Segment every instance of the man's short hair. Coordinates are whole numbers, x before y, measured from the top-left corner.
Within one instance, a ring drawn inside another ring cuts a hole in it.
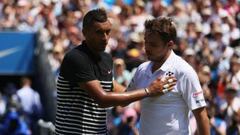
[[[105,10],[100,8],[96,9],[94,9],[88,12],[87,13],[84,17],[83,20],[83,29],[93,25],[93,23],[98,22],[106,22],[107,20],[107,14]]]
[[[176,42],[176,36],[177,36],[176,32],[176,28],[174,23],[172,19],[168,17],[162,17],[164,16],[156,18],[150,20],[146,20],[144,26],[145,24],[145,30],[151,33],[152,32],[157,32],[162,40],[165,42],[167,42],[171,41]]]

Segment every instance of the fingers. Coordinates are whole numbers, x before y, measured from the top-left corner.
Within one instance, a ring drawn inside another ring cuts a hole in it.
[[[172,87],[174,87],[176,84],[176,82],[172,82],[174,83],[169,84],[169,88]]]
[[[173,76],[168,76],[166,77],[162,77],[162,78],[160,77],[153,81],[149,87],[150,95],[152,95],[152,96],[160,94],[160,95],[168,92],[174,89],[175,86],[177,82],[177,79]]]
[[[164,90],[165,89],[169,88],[170,85],[168,83],[164,85],[163,86]]]
[[[163,88],[167,89],[168,88],[176,85],[176,82],[171,82],[173,83],[167,83],[163,85]]]
[[[169,82],[167,83],[172,83],[174,80],[172,78],[167,80]]]
[[[167,77],[165,82],[164,83],[162,92],[165,93],[166,93],[174,89],[175,84],[176,86],[177,80],[175,77],[171,76],[172,77]]]
[[[166,82],[167,79],[164,77],[163,78],[159,77],[157,80],[157,81]]]
[[[164,94],[168,92],[173,90],[175,85],[173,85],[167,88],[164,88],[162,91]]]
[[[161,91],[164,93],[164,94],[168,92],[169,90],[166,88]]]
[[[173,76],[169,76],[171,77],[166,77],[167,82],[170,83],[178,80]]]
[[[162,77],[160,77],[155,80],[160,81],[164,83],[170,83],[175,82],[178,80],[173,76],[169,76],[165,77],[160,78]]]
[[[161,80],[163,84],[162,83],[163,87],[162,85],[162,91],[164,94],[174,89],[175,86],[177,82],[177,79],[173,76],[167,76],[169,77],[164,77],[164,79],[162,78]]]

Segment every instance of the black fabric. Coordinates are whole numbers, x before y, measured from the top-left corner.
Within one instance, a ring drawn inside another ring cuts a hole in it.
[[[66,54],[63,60],[63,62],[60,69],[60,75],[66,78],[71,81],[76,82],[85,82],[93,80],[110,81],[112,80],[112,71],[113,63],[110,55],[104,52],[103,52],[99,54],[93,54],[84,42],[83,44],[76,47]]]
[[[74,48],[65,55],[63,62],[60,69],[60,74],[57,81],[57,106],[55,126],[56,128],[56,135],[65,134],[80,135],[84,134],[99,135],[107,135],[107,127],[106,122],[107,108],[101,108],[93,98],[91,98],[87,91],[87,90],[79,88],[79,82],[87,82],[93,80],[99,80],[101,87],[107,92],[112,91],[113,84],[112,83],[112,69],[113,63],[110,55],[103,52],[99,54],[93,54],[83,41],[83,44],[78,46]]]

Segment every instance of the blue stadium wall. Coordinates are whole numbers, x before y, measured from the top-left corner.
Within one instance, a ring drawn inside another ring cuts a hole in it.
[[[4,77],[4,82],[10,81],[12,81],[11,77],[12,78],[19,78],[23,76],[29,76],[33,79],[34,89],[38,91],[40,95],[43,106],[44,111],[43,113],[43,117],[45,120],[54,122],[55,116],[55,105],[54,92],[56,88],[53,74],[52,74],[48,59],[46,50],[44,50],[43,45],[38,39],[38,33],[12,32],[0,32],[0,77]]]

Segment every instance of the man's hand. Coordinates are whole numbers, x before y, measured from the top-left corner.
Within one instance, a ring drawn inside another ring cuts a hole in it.
[[[173,90],[173,89],[177,82],[177,79],[173,76],[167,76],[169,77],[159,78],[152,82],[148,88],[147,88],[149,91],[149,96],[152,96],[161,95],[172,90]]]

